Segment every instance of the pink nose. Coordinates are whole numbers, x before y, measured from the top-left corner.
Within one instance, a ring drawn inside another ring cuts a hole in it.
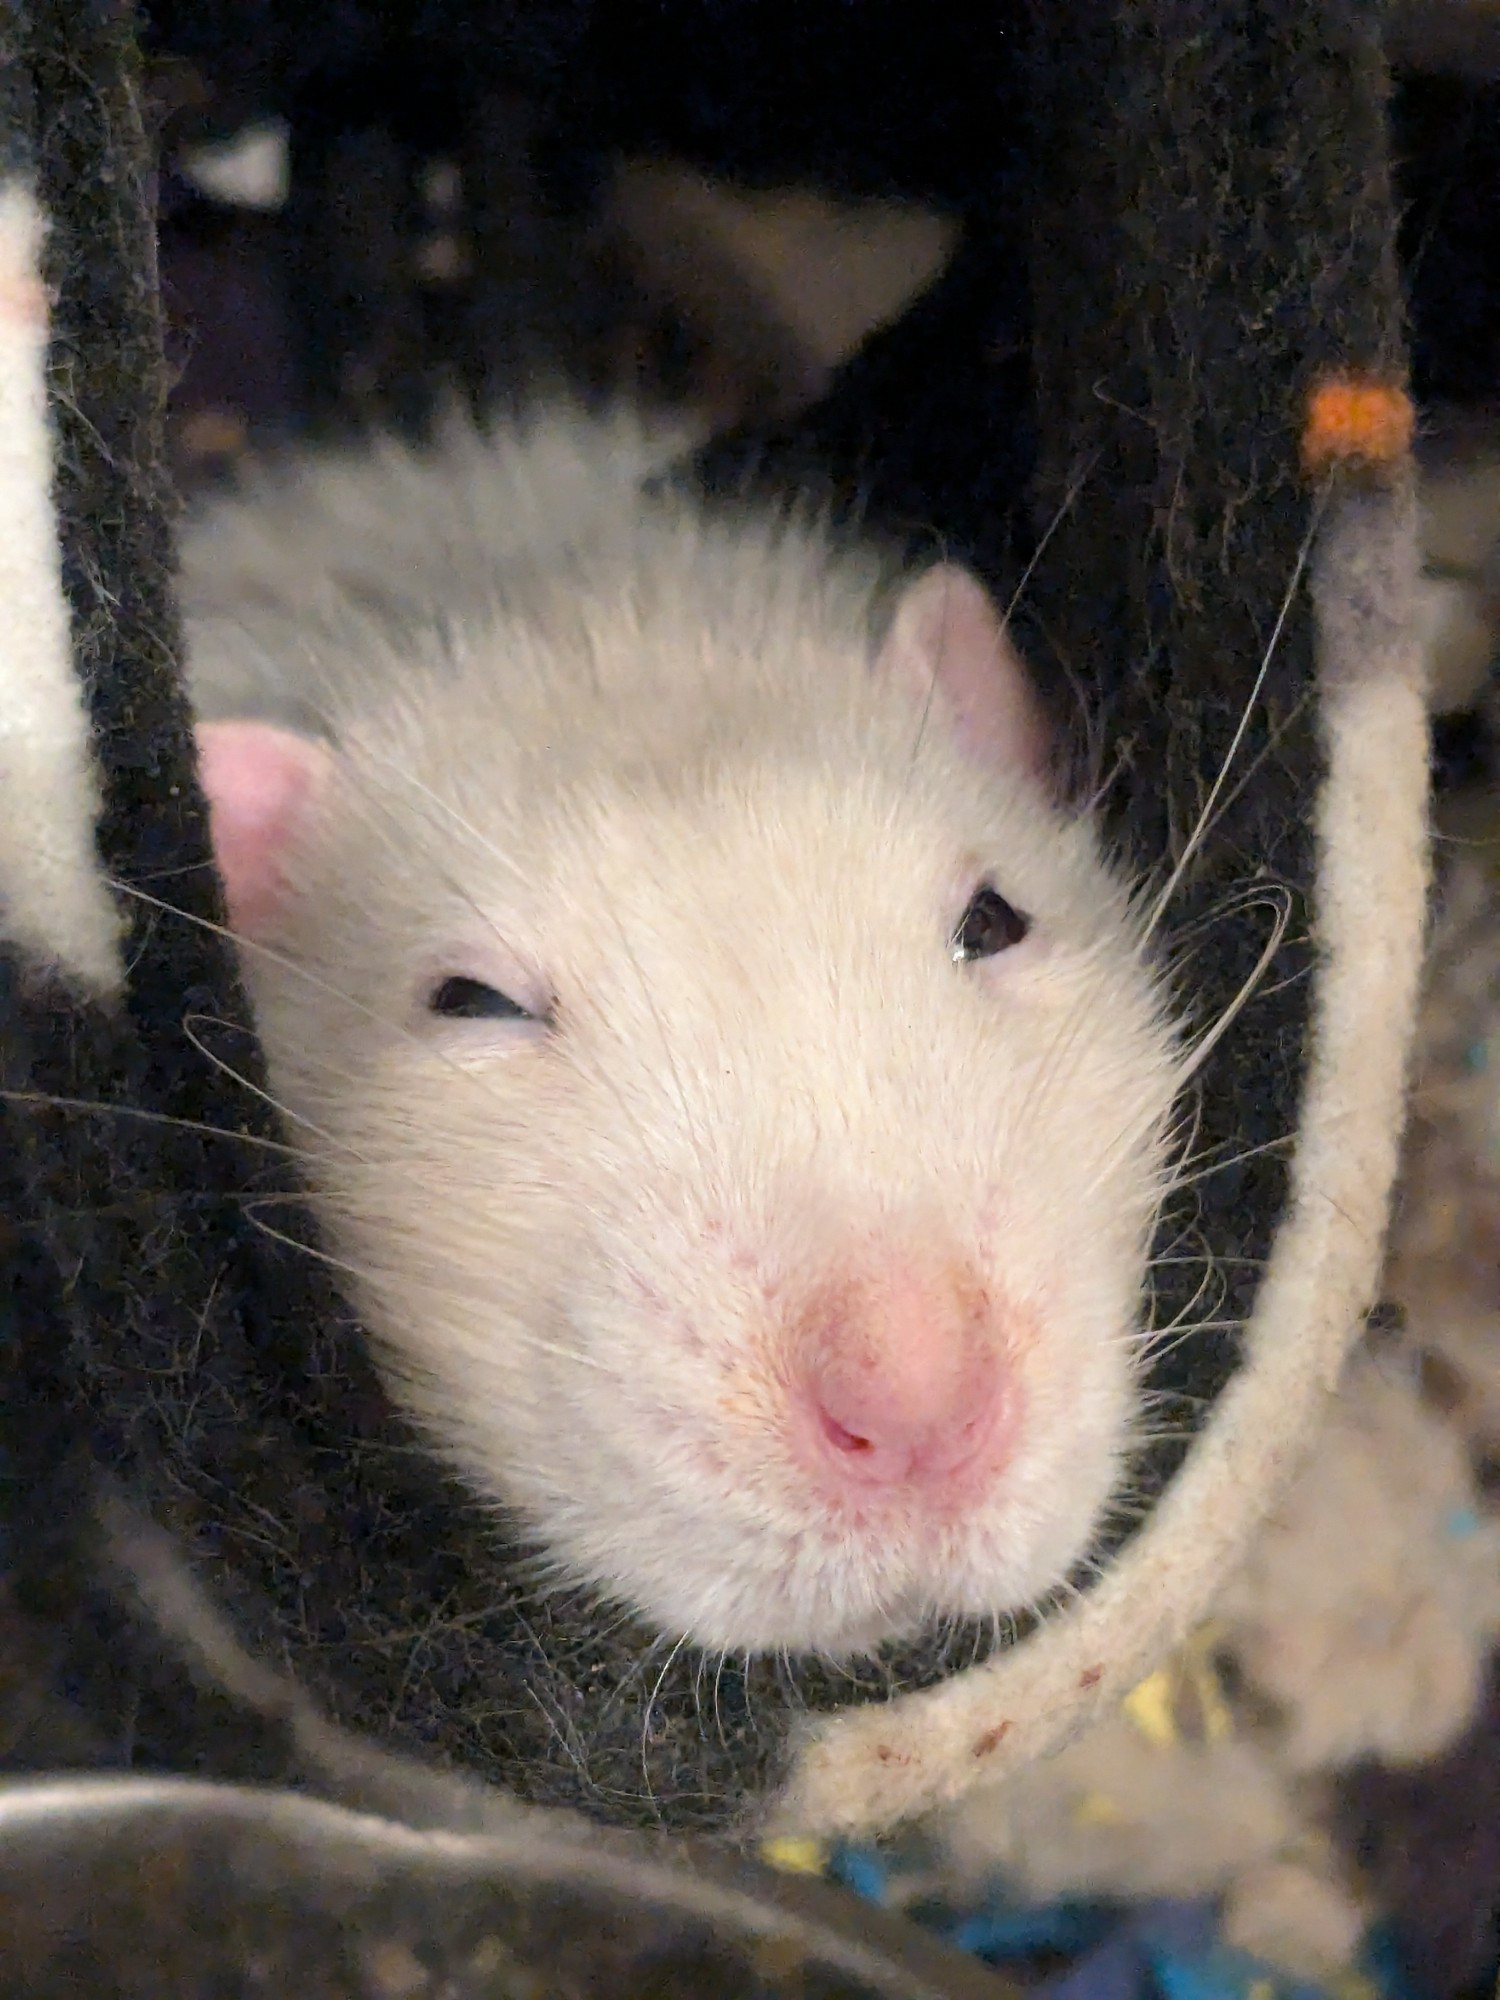
[[[907,1487],[929,1491],[950,1485],[981,1461],[990,1462],[1002,1447],[1010,1395],[1008,1372],[989,1333],[985,1304],[977,1287],[948,1272],[926,1273],[897,1262],[879,1274],[847,1281],[824,1294],[812,1323],[817,1330],[800,1387],[825,1475],[864,1489]]]

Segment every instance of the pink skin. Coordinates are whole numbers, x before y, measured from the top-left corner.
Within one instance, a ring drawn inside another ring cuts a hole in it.
[[[939,1519],[998,1475],[1014,1447],[1019,1423],[1019,1389],[995,1334],[993,1308],[979,1279],[956,1254],[939,1257],[868,1252],[814,1290],[789,1333],[795,1360],[788,1392],[793,1452],[828,1501],[866,1503],[899,1496]]]
[[[1053,737],[1031,682],[986,591],[972,576],[947,564],[931,569],[910,588],[899,607],[882,656],[882,667],[908,679],[924,700],[938,699],[961,745],[976,762],[997,773],[1023,774],[1046,789]]]
[[[233,929],[252,939],[265,929],[286,891],[281,866],[329,763],[331,754],[322,746],[271,724],[236,721],[200,724],[197,731],[200,782],[210,803],[213,845]]]

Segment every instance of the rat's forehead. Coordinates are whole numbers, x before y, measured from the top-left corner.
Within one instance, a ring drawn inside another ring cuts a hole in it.
[[[619,881],[637,880],[642,866],[669,861],[692,873],[755,876],[791,870],[835,873],[843,878],[900,863],[919,870],[929,857],[949,855],[963,837],[962,814],[890,784],[879,770],[852,760],[842,768],[794,750],[773,758],[756,755],[752,746],[741,756],[733,744],[676,765],[668,759],[620,767],[604,784],[560,793],[552,816],[559,849],[608,869]]]
[[[591,910],[612,922],[637,922],[664,935],[778,928],[787,938],[916,934],[956,917],[983,878],[996,877],[1004,891],[1051,898],[1034,840],[1025,859],[994,821],[966,813],[953,799],[867,772],[830,773],[812,762],[767,769],[724,767],[694,783],[621,783],[591,792],[588,800],[559,800],[553,825],[536,846],[548,886],[549,920]]]
[[[371,892],[444,905],[445,920],[478,907],[540,939],[600,928],[629,913],[656,928],[684,910],[699,927],[742,911],[754,922],[782,921],[793,935],[801,912],[825,933],[858,908],[895,930],[952,915],[985,876],[1020,905],[1072,903],[1098,868],[1044,801],[976,769],[936,740],[917,756],[904,708],[893,731],[878,705],[856,727],[819,730],[794,711],[763,716],[751,704],[711,729],[684,730],[675,741],[627,716],[601,740],[597,715],[577,734],[570,724],[519,742],[502,717],[444,709],[440,728],[430,707],[409,750],[386,730],[356,762],[353,784],[370,794],[358,814],[370,866],[386,872]]]

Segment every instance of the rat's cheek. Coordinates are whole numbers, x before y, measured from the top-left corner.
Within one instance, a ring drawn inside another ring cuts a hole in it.
[[[1040,1346],[1030,1363],[1032,1421],[1016,1469],[1016,1489],[1030,1495],[1027,1505],[1043,1524],[1050,1523],[1066,1545],[1087,1537],[1118,1480],[1128,1446],[1135,1409],[1134,1364],[1127,1342],[1102,1339],[1090,1331],[1077,1334],[1071,1342]]]

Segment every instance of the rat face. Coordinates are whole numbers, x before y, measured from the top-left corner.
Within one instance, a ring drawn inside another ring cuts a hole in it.
[[[1024,682],[986,602],[968,580],[940,570],[909,590],[878,662],[819,649],[723,682],[723,710],[705,727],[689,668],[657,658],[653,686],[598,694],[615,734],[577,686],[568,713],[533,714],[513,685],[488,730],[469,668],[414,709],[357,723],[333,752],[259,724],[203,728],[203,766],[236,927],[275,949],[246,958],[278,1096],[306,1123],[322,1217],[398,1394],[474,1489],[516,1511],[558,1567],[709,1649],[866,1649],[937,1616],[1003,1614],[1044,1596],[1082,1556],[1118,1479],[1133,1417],[1139,1307],[1175,1074],[1173,1045],[1121,891],[1085,823],[1056,807],[1039,772],[1040,736]]]

